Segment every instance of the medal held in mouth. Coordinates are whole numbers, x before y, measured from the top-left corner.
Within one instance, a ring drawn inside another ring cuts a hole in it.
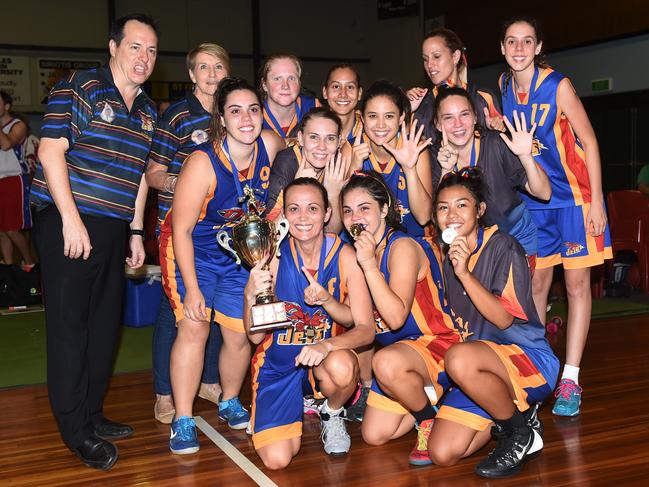
[[[276,223],[260,216],[259,207],[254,196],[254,192],[250,187],[246,186],[243,191],[243,203],[248,209],[246,214],[232,229],[232,237],[224,229],[217,233],[217,243],[234,256],[238,264],[243,260],[248,266],[253,267],[264,260],[263,268],[267,270],[274,255],[279,256],[279,246],[284,237],[288,234],[289,225],[287,220],[283,218]],[[251,313],[252,326],[250,328],[251,333],[278,328],[284,328],[292,326],[292,322],[287,319],[284,302],[276,300],[271,286],[256,295],[256,304],[252,306]]]

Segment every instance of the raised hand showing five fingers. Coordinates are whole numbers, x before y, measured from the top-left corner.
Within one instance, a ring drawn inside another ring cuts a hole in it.
[[[424,128],[423,124],[417,129],[418,119],[413,119],[408,132],[405,121],[401,123],[401,143],[400,147],[393,147],[386,143],[381,146],[386,149],[396,160],[401,165],[403,169],[415,169],[420,153],[432,143],[432,139],[429,138],[420,143],[420,141]]]
[[[535,122],[528,133],[525,114],[521,113],[519,118],[518,113],[515,109],[513,115],[514,126],[512,126],[507,117],[504,117],[504,122],[508,129],[511,135],[511,140],[505,134],[501,133],[500,136],[514,154],[519,157],[532,154],[534,135],[537,125]]]

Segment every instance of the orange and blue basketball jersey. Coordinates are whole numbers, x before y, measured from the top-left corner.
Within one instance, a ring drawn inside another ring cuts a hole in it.
[[[263,104],[263,121],[262,128],[271,130],[284,139],[288,137],[296,137],[299,125],[305,114],[309,112],[312,108],[321,106],[320,102],[315,98],[301,93],[295,101],[295,114],[288,127],[282,127],[271,111],[266,99]]]
[[[445,349],[460,341],[460,337],[454,326],[450,310],[445,300],[443,282],[439,252],[427,241],[421,238],[416,238],[415,240],[422,248],[426,254],[430,263],[429,270],[424,278],[416,284],[412,309],[403,326],[396,330],[392,330],[382,323],[381,317],[377,315],[375,339],[384,347],[401,340],[413,340],[423,336],[428,336],[435,340],[445,343]],[[390,272],[388,268],[389,255],[394,243],[402,238],[412,238],[400,231],[389,231],[386,240],[386,246],[380,261],[380,270],[389,284]]]
[[[253,442],[257,449],[273,442],[302,435],[303,395],[317,390],[317,385],[309,367],[295,367],[295,359],[303,347],[316,344],[332,336],[334,323],[322,306],[308,306],[304,301],[304,291],[309,284],[301,269],[303,262],[294,240],[290,237],[281,244],[281,256],[277,272],[275,292],[278,299],[284,301],[288,319],[292,322],[292,327],[273,331],[259,344],[252,359],[252,420]],[[344,300],[343,285],[345,278],[340,259],[340,252],[345,244],[336,236],[328,233],[323,241],[318,269],[314,277],[329,291],[333,298],[340,301]]]
[[[362,134],[363,130],[363,124],[361,115],[358,109],[355,113],[355,117],[354,124],[351,131],[348,135],[346,140],[353,146],[355,140],[358,135]]]
[[[531,279],[528,262],[522,247],[513,236],[498,231],[496,225],[485,229],[479,228],[477,247],[469,258],[468,269],[482,285],[499,299],[502,305],[514,318],[511,326],[502,330],[484,318],[472,301],[455,275],[451,261],[447,255],[443,266],[448,303],[453,311],[456,327],[467,341],[481,341],[492,349],[506,368],[516,396],[516,402],[520,410],[527,410],[527,405],[543,401],[553,390],[559,370],[559,363],[544,335],[545,327],[538,317],[532,297]],[[483,430],[492,422],[491,417],[459,388],[453,387],[446,395],[437,417],[460,423],[476,430]]]
[[[405,175],[401,166],[393,156],[385,165],[379,163],[374,154],[370,153],[369,158],[363,161],[362,170],[373,170],[382,175],[387,186],[395,196],[402,211],[402,225],[409,236],[424,236],[426,232],[424,227],[419,224],[411,214]],[[370,143],[366,135],[363,135],[362,142],[369,144]],[[400,137],[396,144],[401,144]]]
[[[208,310],[214,310],[219,323],[243,332],[242,324],[243,290],[247,282],[249,273],[247,269],[237,264],[233,256],[217,244],[216,237],[217,232],[224,229],[229,231],[245,214],[241,201],[244,186],[248,186],[253,189],[258,200],[265,203],[268,179],[270,172],[270,162],[262,138],[258,137],[252,162],[245,175],[240,172],[230,158],[227,143],[220,144],[217,151],[211,141],[196,148],[209,156],[214,173],[210,186],[198,219],[192,233],[196,273]],[[168,213],[161,227],[160,243],[161,251],[161,266],[163,273],[163,284],[177,318],[182,320],[182,308],[181,304],[184,299],[185,289],[180,270],[176,263],[173,251],[172,234],[173,207]]]
[[[534,159],[546,172],[552,187],[552,196],[549,203],[539,201],[524,194],[522,195],[529,209],[563,208],[582,205],[591,201],[591,191],[584,151],[569,122],[558,103],[558,91],[560,82],[564,79],[563,75],[549,68],[540,69],[536,66],[528,94],[517,93],[513,79],[505,86],[505,77],[501,76],[500,82],[504,114],[511,120],[513,112],[524,113],[528,126],[537,123],[533,148]]]

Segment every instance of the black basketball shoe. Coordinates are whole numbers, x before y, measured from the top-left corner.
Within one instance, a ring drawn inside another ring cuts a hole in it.
[[[492,429],[492,436],[497,441],[496,448],[490,453],[486,459],[482,461],[476,466],[475,471],[479,476],[490,478],[497,478],[509,476],[519,472],[526,461],[532,458],[540,453],[543,447],[543,441],[541,435],[531,426],[528,423],[521,427],[514,428],[511,434],[508,434],[500,425],[496,424]]]

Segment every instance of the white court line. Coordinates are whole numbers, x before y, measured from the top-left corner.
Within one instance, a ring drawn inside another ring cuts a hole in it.
[[[220,434],[200,416],[196,416],[194,419],[197,427],[236,464],[258,485],[264,487],[279,487],[268,477],[253,463]]]

